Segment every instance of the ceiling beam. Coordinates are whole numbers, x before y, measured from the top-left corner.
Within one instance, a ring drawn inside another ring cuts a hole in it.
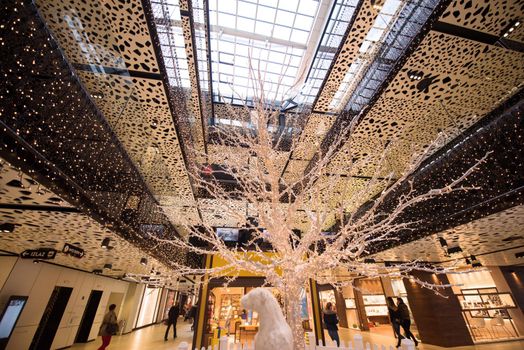
[[[503,48],[521,53],[524,53],[524,44],[520,42],[508,39],[487,33],[441,21],[437,21],[433,26],[432,30],[457,37],[485,44],[498,46]]]
[[[78,208],[74,207],[57,206],[43,205],[28,205],[8,203],[0,203],[0,209],[18,210],[27,211],[38,211],[55,212],[78,213],[82,212]]]

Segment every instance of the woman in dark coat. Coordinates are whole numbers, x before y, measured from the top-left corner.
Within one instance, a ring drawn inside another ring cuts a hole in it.
[[[336,313],[333,309],[333,305],[330,301],[326,305],[326,309],[324,312],[323,318],[325,326],[331,339],[336,342],[337,346],[340,346],[340,341],[338,333],[338,327],[337,325],[339,321]]]
[[[401,343],[401,339],[405,338],[401,335],[400,330],[400,321],[398,309],[394,302],[392,297],[386,297],[386,302],[388,309],[389,314],[391,323],[395,334],[398,340],[398,342],[396,348],[400,347]]]
[[[404,331],[406,337],[411,339],[415,342],[415,346],[418,346],[418,342],[415,337],[410,330],[410,326],[411,322],[410,318],[410,314],[408,306],[404,303],[403,299],[399,297],[398,299],[397,297],[398,315],[399,313],[400,324]]]
[[[102,345],[97,350],[105,350],[110,343],[112,335],[116,334],[118,332],[118,328],[117,317],[115,312],[116,304],[110,304],[108,313],[104,317],[99,331],[99,335],[102,336]]]

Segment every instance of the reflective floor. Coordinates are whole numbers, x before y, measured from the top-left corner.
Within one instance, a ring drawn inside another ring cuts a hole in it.
[[[520,340],[518,341],[510,341],[469,346],[459,347],[447,348],[425,344],[420,343],[417,349],[422,350],[440,350],[444,349],[463,350],[511,350],[524,349],[524,340]],[[344,328],[339,329],[339,335],[342,341],[352,340],[354,335],[360,333],[363,337],[364,343],[368,342],[379,345],[385,345],[387,349],[392,345],[396,345],[396,340],[391,333],[390,335],[374,332],[361,332]],[[330,339],[326,331],[325,338]]]
[[[172,329],[170,329],[169,340],[164,342],[164,337],[166,326],[162,325],[157,325],[148,327],[120,336],[113,336],[110,344],[107,350],[176,350],[181,342],[185,341],[191,345],[193,338],[193,333],[190,323],[179,321],[177,328],[177,337],[174,341],[172,337],[173,336]],[[75,344],[69,349],[75,349],[94,350],[98,349],[101,344],[101,337],[98,337],[95,341],[84,344]]]
[[[189,323],[179,322],[177,329],[177,340],[172,340],[164,341],[165,326],[161,325],[157,325],[149,327],[121,336],[117,336],[113,337],[110,346],[106,349],[111,350],[176,350],[181,341],[185,341],[191,344],[193,335]],[[450,348],[454,350],[511,350],[524,349],[524,340],[507,342],[486,344],[471,346]],[[391,336],[381,334],[366,332],[362,332],[364,341],[388,346],[395,345],[396,340]],[[100,336],[96,341],[85,344],[76,344],[70,349],[97,350],[101,343]],[[340,329],[339,333],[342,340],[346,341],[352,339],[353,335],[361,332],[345,329]],[[424,344],[420,344],[418,349],[423,350],[436,350],[451,349]],[[326,339],[330,338],[326,333]]]

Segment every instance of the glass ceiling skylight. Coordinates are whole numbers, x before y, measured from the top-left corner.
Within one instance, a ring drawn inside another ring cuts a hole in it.
[[[333,60],[342,41],[349,24],[355,13],[359,0],[345,0],[341,1],[336,1],[323,32],[321,40],[308,74],[302,93],[302,100],[296,101],[308,104],[312,104],[316,98]]]
[[[289,97],[294,97],[302,87],[295,83],[300,82],[299,74],[318,10],[319,2],[312,0],[209,0],[212,85],[215,102],[242,103],[250,104],[253,98],[260,96],[260,85],[254,82],[261,82],[266,101],[278,103]]]
[[[399,0],[386,0],[379,13],[373,25],[367,34],[362,44],[359,49],[359,55],[351,65],[346,74],[334,97],[331,102],[330,107],[333,111],[338,111],[344,107],[352,92],[365,73],[367,68],[377,54],[383,40],[388,33],[403,5],[403,1]]]
[[[190,88],[190,84],[187,59],[184,43],[184,39],[181,20],[179,2],[178,0],[151,0],[152,8],[163,57],[166,68],[166,72],[171,86],[175,87]]]

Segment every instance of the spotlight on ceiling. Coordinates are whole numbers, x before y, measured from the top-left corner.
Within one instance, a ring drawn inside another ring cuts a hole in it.
[[[472,267],[481,267],[482,265],[480,261],[475,257],[477,256],[472,255],[470,256],[471,262]]]
[[[416,71],[408,71],[407,73],[408,77],[412,80],[417,81],[422,79],[424,74],[422,73],[424,72]]]
[[[145,266],[146,264],[147,266],[147,259],[145,258],[141,258],[140,263],[140,264]]]
[[[364,259],[364,263],[370,263],[368,264],[376,263],[375,259],[371,258],[366,258],[368,259]]]
[[[11,223],[2,223],[4,224],[0,224],[0,232],[7,233],[12,233],[14,231],[15,227],[15,225]]]
[[[102,242],[101,247],[105,249],[110,249],[110,245],[109,247],[110,242],[110,238],[106,237],[107,238],[104,238]]]
[[[524,258],[524,251],[520,252],[515,253],[515,257],[520,259]]]
[[[94,274],[98,275],[102,274],[103,270],[99,269],[95,269],[91,272]]]
[[[521,24],[519,20],[515,20],[513,23],[508,26],[504,32],[503,37],[506,38]]]
[[[459,253],[463,251],[461,247],[457,245],[457,246],[450,247],[449,246],[447,250],[448,254],[454,254]]]
[[[106,269],[107,269],[111,270],[112,268],[112,264],[110,263],[106,263],[103,268]]]
[[[443,248],[447,248],[448,246],[447,242],[443,237],[439,237],[439,241],[441,245]]]

